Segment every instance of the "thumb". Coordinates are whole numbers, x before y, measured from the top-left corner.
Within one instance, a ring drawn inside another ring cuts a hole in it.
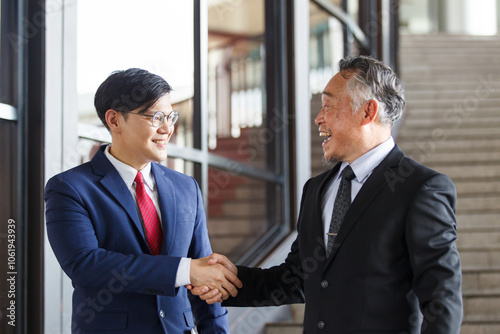
[[[219,254],[214,253],[210,255],[208,261],[207,260],[208,265],[213,265],[217,263],[219,263]]]

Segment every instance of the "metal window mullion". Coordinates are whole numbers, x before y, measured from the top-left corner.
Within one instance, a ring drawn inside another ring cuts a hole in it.
[[[16,121],[18,120],[18,116],[17,109],[14,107],[8,104],[0,103],[0,119],[5,120],[12,121]]]
[[[207,95],[208,73],[208,6],[206,0],[194,0],[194,99],[193,97],[194,113],[193,128],[195,136],[194,141],[195,148],[199,149],[201,168],[198,181],[202,191],[205,206],[207,207],[208,179],[208,116]]]

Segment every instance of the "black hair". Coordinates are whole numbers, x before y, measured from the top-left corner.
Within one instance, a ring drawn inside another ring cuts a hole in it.
[[[105,127],[109,130],[105,117],[106,112],[110,109],[120,112],[129,112],[135,110],[139,113],[144,113],[152,106],[163,96],[171,91],[172,87],[162,77],[139,68],[130,68],[130,69],[113,72],[99,87],[96,92],[94,100],[94,104],[98,115]]]

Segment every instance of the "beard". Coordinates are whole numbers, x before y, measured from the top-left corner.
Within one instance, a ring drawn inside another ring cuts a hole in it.
[[[336,164],[340,161],[339,160],[337,157],[333,156],[328,158],[327,156],[326,158],[326,151],[322,158],[323,167],[324,166],[331,166]]]

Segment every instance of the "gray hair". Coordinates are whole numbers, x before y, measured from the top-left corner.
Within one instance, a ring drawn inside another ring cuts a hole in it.
[[[399,80],[393,70],[381,62],[371,57],[364,56],[352,57],[354,58],[343,59],[339,61],[339,70],[343,77],[347,79],[347,86],[350,91],[352,100],[351,108],[356,111],[367,101],[374,98],[379,104],[379,119],[382,124],[391,125],[402,116],[405,106],[405,102],[404,91]]]

